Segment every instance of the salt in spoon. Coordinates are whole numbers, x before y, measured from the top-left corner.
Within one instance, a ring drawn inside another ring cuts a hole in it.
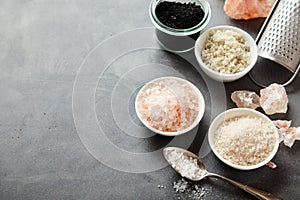
[[[168,147],[163,150],[163,154],[168,163],[172,166],[172,168],[184,177],[190,180],[194,181],[198,181],[210,176],[220,178],[232,184],[233,185],[238,187],[252,195],[257,198],[263,200],[282,200],[283,198],[276,196],[272,194],[250,186],[248,186],[239,182],[228,178],[218,174],[208,172],[205,167],[201,159],[193,153],[181,148],[175,147]]]

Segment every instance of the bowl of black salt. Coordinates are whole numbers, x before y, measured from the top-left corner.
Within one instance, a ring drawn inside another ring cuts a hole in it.
[[[201,30],[205,28],[209,21],[211,16],[211,9],[208,1],[204,0],[152,0],[149,11],[151,20],[155,27],[155,32],[156,38],[159,44],[165,49],[172,52],[179,53],[188,51],[194,49],[195,41],[198,37]]]

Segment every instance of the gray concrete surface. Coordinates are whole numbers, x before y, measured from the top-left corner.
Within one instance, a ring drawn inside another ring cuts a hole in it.
[[[72,92],[76,74],[83,60],[94,47],[101,42],[121,32],[137,28],[152,27],[148,14],[149,0],[116,1],[90,0],[0,0],[0,9],[0,149],[0,199],[6,200],[15,199],[29,200],[40,199],[179,199],[192,199],[187,193],[177,194],[172,187],[172,183],[180,178],[170,167],[147,173],[127,173],[112,169],[95,159],[83,145],[78,135],[74,122],[72,108]],[[210,170],[277,194],[287,199],[296,199],[300,197],[299,189],[300,179],[299,159],[300,155],[300,143],[296,142],[292,149],[281,146],[274,160],[278,166],[274,171],[266,167],[251,171],[241,171],[235,170],[223,164],[211,153],[204,158]],[[211,179],[198,183],[207,191],[202,199],[252,199],[252,197],[220,180]],[[234,21],[226,17],[222,10],[223,0],[210,0],[213,12],[211,21],[208,27],[220,24],[231,24],[247,30],[254,38],[263,22],[263,19],[244,21]],[[300,126],[300,115],[299,109],[300,93],[299,88],[300,80],[299,75],[290,87],[286,87],[290,99],[288,114],[270,116],[274,119],[292,119],[294,126]],[[231,92],[238,89],[250,89],[258,92],[258,87],[246,77],[233,83],[225,84],[227,100],[221,101],[229,108],[235,106],[229,99]],[[197,153],[202,136],[198,135],[190,149]],[[139,150],[151,150],[154,143],[143,141],[144,146],[138,146]],[[204,120],[201,126],[206,133],[209,124],[209,120]],[[112,135],[113,141],[118,142],[118,135]],[[163,140],[163,144],[169,142],[165,138],[157,137]],[[130,141],[126,142],[121,145],[133,145]],[[160,189],[156,185],[163,185],[167,187]],[[154,144],[154,149],[161,146]]]

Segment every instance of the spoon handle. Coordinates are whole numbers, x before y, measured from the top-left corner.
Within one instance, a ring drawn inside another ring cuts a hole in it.
[[[272,194],[268,192],[264,191],[261,190],[250,186],[248,186],[239,182],[228,178],[217,174],[212,173],[208,173],[207,176],[212,176],[220,178],[240,188],[254,196],[259,199],[264,200],[282,200],[284,199],[280,197]]]

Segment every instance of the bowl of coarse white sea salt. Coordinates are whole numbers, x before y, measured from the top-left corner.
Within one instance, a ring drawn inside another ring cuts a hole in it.
[[[138,117],[143,124],[152,131],[159,134],[167,136],[177,136],[189,132],[198,125],[203,116],[205,109],[205,104],[203,96],[197,87],[190,82],[184,79],[176,77],[160,77],[145,84],[138,93],[135,102],[135,109]]]
[[[226,164],[237,169],[244,170],[248,170],[255,169],[267,164],[275,155],[277,152],[279,144],[279,135],[277,129],[272,121],[265,115],[255,110],[246,108],[233,108],[235,109],[230,109],[222,113],[215,118],[211,124],[208,133],[208,140],[214,154],[222,161]]]

